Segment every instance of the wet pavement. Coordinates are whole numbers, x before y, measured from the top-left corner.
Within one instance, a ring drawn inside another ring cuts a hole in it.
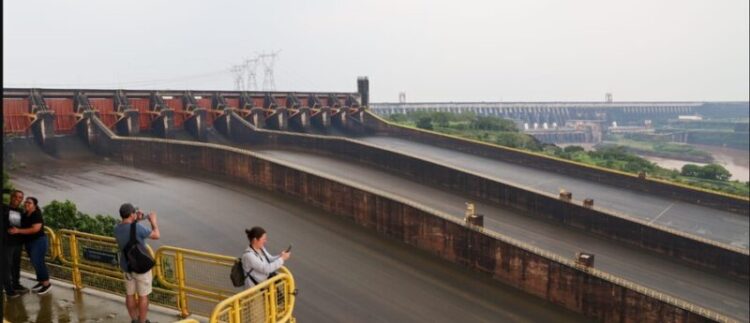
[[[65,323],[70,322],[130,322],[124,303],[124,297],[103,293],[88,288],[78,292],[68,283],[52,280],[53,287],[46,295],[38,295],[31,293],[27,293],[17,298],[6,300],[5,309],[5,318],[9,323],[34,322],[40,323],[53,322]],[[148,318],[153,323],[164,323],[179,321],[178,313],[175,311],[151,305]],[[30,275],[23,272],[21,282],[27,288],[35,284]]]
[[[295,276],[300,293],[294,313],[300,322],[579,322],[586,318],[501,284],[487,276],[444,261],[425,252],[375,234],[348,221],[279,195],[253,189],[247,185],[208,175],[160,169],[134,169],[93,156],[75,160],[57,160],[31,153],[24,167],[11,172],[13,183],[45,204],[54,199],[75,201],[81,211],[92,214],[100,213],[115,214],[119,205],[125,201],[133,202],[146,210],[157,210],[163,238],[151,244],[155,247],[164,244],[238,256],[247,244],[243,230],[257,224],[269,231],[269,251],[276,252],[292,243],[294,247],[288,266]]]

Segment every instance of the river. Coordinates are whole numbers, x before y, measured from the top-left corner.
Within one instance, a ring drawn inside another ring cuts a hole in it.
[[[711,153],[716,163],[721,165],[727,169],[732,175],[731,180],[750,181],[750,159],[748,156],[749,151],[723,147],[719,147],[706,145],[692,144],[691,145],[701,150]],[[658,157],[640,155],[644,158],[664,168],[681,170],[682,167],[687,164],[706,165],[705,163],[692,162],[688,161]],[[577,143],[575,144],[556,144],[560,147],[564,147],[573,145],[582,147],[586,150],[594,150],[595,144],[586,143],[582,144]]]
[[[727,169],[732,175],[731,180],[738,180],[743,182],[750,181],[750,159],[748,156],[748,151],[722,147],[692,144],[692,146],[712,154],[716,163],[721,165]],[[661,167],[680,170],[686,164],[707,165],[703,163],[690,162],[681,160],[646,156],[642,157],[661,166]]]

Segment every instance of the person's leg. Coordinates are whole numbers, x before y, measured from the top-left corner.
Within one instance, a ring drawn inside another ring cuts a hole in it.
[[[48,247],[48,238],[44,236],[27,242],[27,252],[29,255],[32,264],[35,270],[37,279],[38,282],[45,286],[49,285],[49,275],[47,267],[45,261],[45,257]]]
[[[134,274],[124,273],[125,278],[126,296],[126,306],[129,315],[132,321],[138,320],[139,315],[138,310],[138,306],[136,298],[136,292],[137,290],[136,285],[136,281],[134,277],[133,278]]]
[[[148,322],[147,317],[148,313],[149,301],[148,297],[152,292],[152,271],[145,272],[147,273],[136,275],[135,278],[139,297],[138,301],[139,315],[139,323]]]
[[[143,323],[147,321],[148,308],[149,304],[148,295],[141,295],[143,296],[139,296],[138,302],[139,302],[138,306],[139,314],[139,322]]]
[[[20,268],[22,244],[16,244],[9,247],[11,255],[10,261],[11,267],[10,265],[11,275],[11,281],[13,288],[21,286],[20,281]]]
[[[135,294],[131,295],[127,295],[126,298],[126,305],[128,312],[129,315],[132,321],[138,320],[139,316],[138,304],[136,298]]]
[[[10,258],[11,260],[10,246],[3,246],[3,251],[1,255],[3,258],[2,263],[0,263],[0,280],[4,290],[7,293],[12,293],[13,289],[10,268]]]

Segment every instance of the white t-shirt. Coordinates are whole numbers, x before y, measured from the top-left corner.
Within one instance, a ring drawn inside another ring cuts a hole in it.
[[[21,213],[15,210],[9,210],[9,222],[10,226],[15,227],[21,227]]]

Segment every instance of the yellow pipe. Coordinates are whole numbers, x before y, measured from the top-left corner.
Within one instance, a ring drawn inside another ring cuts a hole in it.
[[[183,260],[183,256],[181,252],[176,253],[177,276],[178,286],[178,294],[179,306],[181,313],[182,317],[186,317],[190,314],[187,307],[187,298],[185,290],[185,277]]]

